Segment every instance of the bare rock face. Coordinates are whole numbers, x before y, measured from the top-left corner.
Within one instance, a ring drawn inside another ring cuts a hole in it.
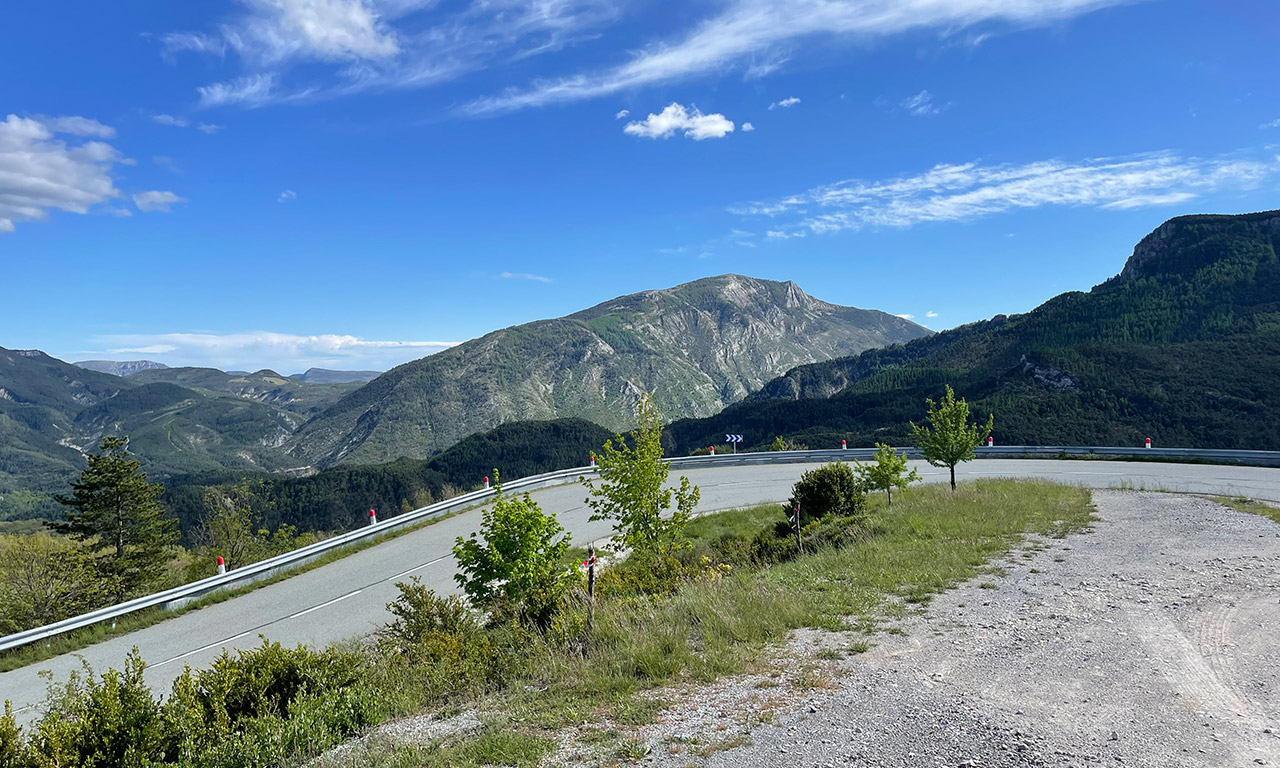
[[[577,416],[619,431],[633,426],[634,407],[642,392],[652,392],[667,418],[711,416],[794,366],[838,357],[927,335],[929,330],[883,312],[837,306],[811,297],[793,282],[780,283],[727,274],[674,287],[624,296],[569,316],[509,328],[391,370],[304,425],[292,441],[294,455],[315,464],[367,463],[426,456],[470,434],[510,421]]]
[[[1189,274],[1197,269],[1222,258],[1220,243],[1230,238],[1250,239],[1258,246],[1269,241],[1273,254],[1280,251],[1280,210],[1244,215],[1197,215],[1177,217],[1165,222],[1139,242],[1118,278],[1121,282],[1141,277],[1177,273]]]

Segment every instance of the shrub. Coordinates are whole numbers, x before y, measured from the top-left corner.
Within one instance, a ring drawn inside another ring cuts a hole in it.
[[[801,478],[793,487],[792,496],[788,501],[787,514],[798,505],[800,509],[802,525],[829,515],[852,517],[863,515],[865,508],[865,489],[849,465],[843,462],[833,462],[804,473]]]
[[[31,740],[31,751],[35,764],[50,766],[80,766],[84,768],[129,768],[146,766],[162,760],[166,743],[160,709],[142,678],[145,666],[136,648],[128,655],[123,672],[111,669],[97,678],[86,662],[83,675],[73,673],[65,685],[50,687],[49,712],[37,725]]]
[[[636,551],[625,560],[604,570],[597,579],[596,587],[598,595],[604,598],[654,597],[674,594],[690,578],[685,565],[675,554],[650,551]]]
[[[13,714],[11,702],[5,700],[3,713],[0,717],[0,766],[7,768],[23,768],[34,767],[34,763]]]

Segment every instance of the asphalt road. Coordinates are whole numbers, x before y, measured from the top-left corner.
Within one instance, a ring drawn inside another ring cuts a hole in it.
[[[438,592],[457,592],[451,548],[456,537],[470,533],[479,524],[480,510],[473,510],[289,579],[82,650],[0,675],[0,700],[11,700],[21,720],[30,721],[44,698],[47,684],[37,673],[49,669],[55,681],[64,681],[70,672],[81,668],[81,657],[95,669],[119,668],[130,648],[137,647],[148,664],[146,679],[153,689],[166,694],[186,664],[195,667],[207,664],[224,649],[251,648],[261,642],[259,635],[286,644],[324,645],[372,632],[389,618],[384,606],[398,595],[394,583],[416,576]],[[958,472],[960,480],[982,476],[1038,478],[1097,488],[1118,487],[1243,496],[1280,503],[1280,469],[1136,462],[1007,460],[974,460]],[[701,488],[700,513],[787,499],[791,486],[810,465],[790,464],[703,468],[681,472]],[[610,534],[607,522],[589,522],[582,486],[570,485],[539,490],[532,494],[546,511],[553,511],[580,546]],[[947,482],[947,472],[913,461],[926,482]]]

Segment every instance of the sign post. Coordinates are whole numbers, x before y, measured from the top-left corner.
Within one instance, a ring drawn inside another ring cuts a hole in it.
[[[588,575],[588,610],[587,625],[588,635],[592,631],[594,612],[595,567],[597,562],[596,551],[593,545],[588,547],[588,558],[582,564],[587,567]]]
[[[796,541],[798,555],[803,555],[803,551],[800,516],[800,506],[797,504],[792,511],[791,520],[793,524]]]

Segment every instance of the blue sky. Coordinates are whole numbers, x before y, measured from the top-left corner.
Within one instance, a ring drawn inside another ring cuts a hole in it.
[[[936,329],[1030,308],[1063,290],[1084,290],[1118,272],[1135,242],[1167,217],[1194,212],[1230,213],[1280,208],[1280,5],[1271,0],[1130,2],[1107,0],[727,0],[673,4],[590,0],[250,0],[198,3],[16,3],[0,31],[0,205],[1,347],[42,349],[65,359],[100,357],[295,372],[311,366],[382,369],[506,325],[568,313],[618,295],[728,272],[796,282],[820,299],[908,315]]]

